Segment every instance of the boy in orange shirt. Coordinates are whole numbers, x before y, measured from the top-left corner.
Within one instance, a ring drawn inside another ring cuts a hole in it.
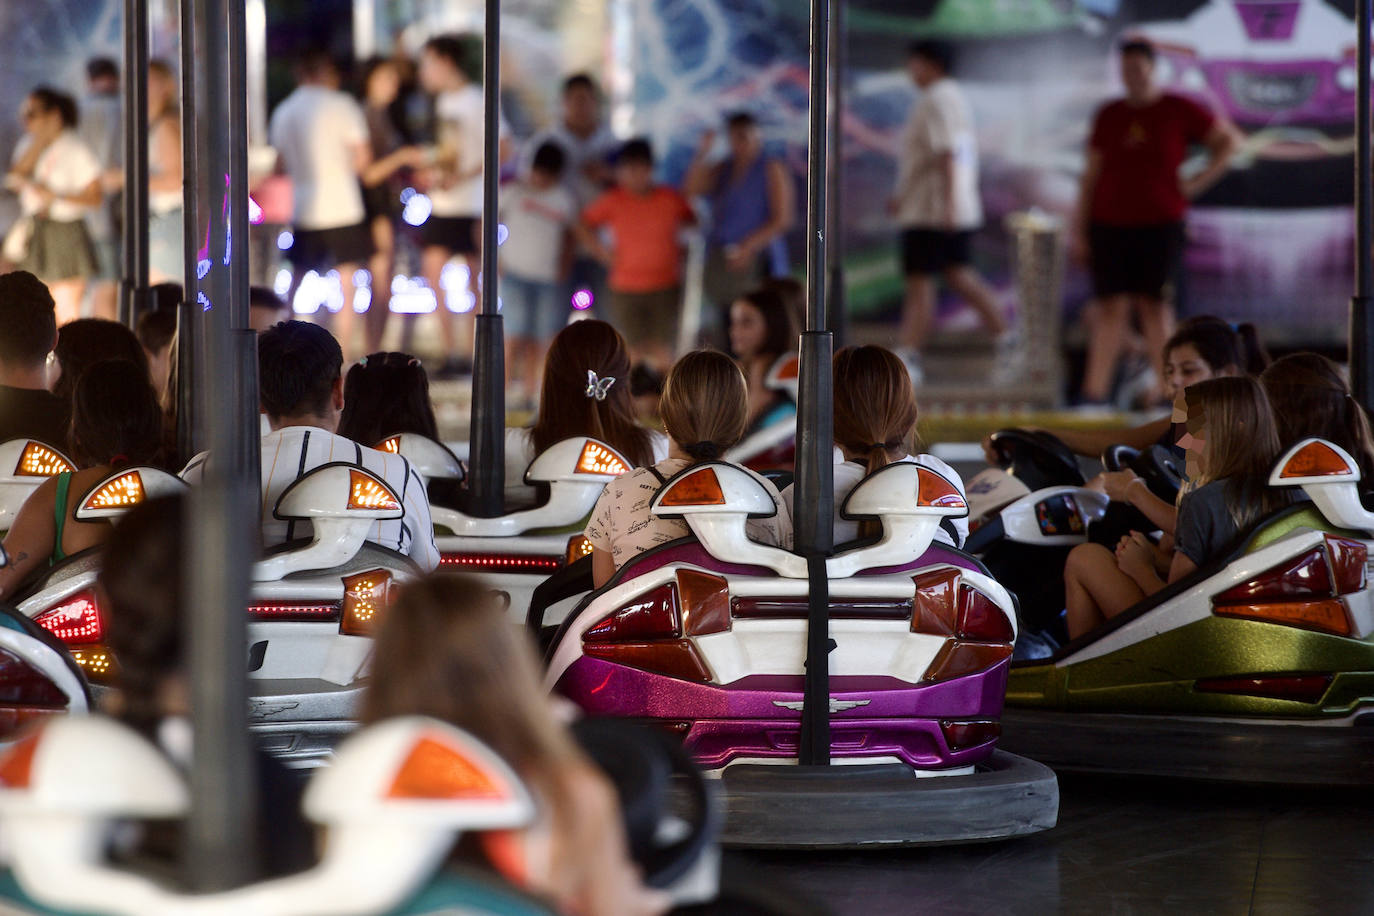
[[[674,188],[653,183],[653,152],[645,139],[627,141],[616,156],[615,171],[617,186],[601,195],[584,210],[578,234],[588,249],[609,266],[607,318],[621,332],[637,361],[643,360],[663,373],[672,363],[681,308],[683,251],[679,236],[682,228],[696,224],[695,214],[687,200]],[[608,248],[599,235],[602,228],[609,229],[612,245]]]

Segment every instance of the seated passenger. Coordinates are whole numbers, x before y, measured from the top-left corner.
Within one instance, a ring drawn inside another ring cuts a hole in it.
[[[166,396],[170,374],[171,351],[177,328],[177,313],[175,309],[157,308],[143,313],[138,320],[136,334],[147,358],[151,379],[161,399]],[[173,285],[164,283],[164,287]]]
[[[523,483],[524,472],[537,455],[563,439],[587,435],[605,442],[626,458],[633,467],[644,467],[668,457],[668,439],[660,433],[643,427],[636,421],[631,396],[629,355],[624,339],[611,325],[595,319],[573,322],[555,335],[546,357],[537,417],[530,428],[507,429],[505,448],[505,485],[508,498],[528,498],[529,490]]]
[[[1366,414],[1353,397],[1349,386],[1339,367],[1326,357],[1313,353],[1297,353],[1280,358],[1262,373],[1260,380],[1272,404],[1281,450],[1286,450],[1308,437],[1320,437],[1340,446],[1359,462],[1362,477],[1361,488],[1367,490],[1374,486],[1374,440]]]
[[[70,422],[70,402],[48,392],[45,382],[46,361],[55,344],[57,333],[54,301],[46,285],[26,270],[0,274],[0,443],[14,439],[32,438],[65,452]]]
[[[653,497],[667,480],[693,464],[718,459],[744,435],[747,399],[743,374],[730,358],[716,351],[697,350],[681,358],[669,371],[661,401],[661,413],[670,441],[668,459],[626,473],[608,485],[595,506],[585,534],[592,546],[594,584],[599,588],[612,578],[616,570],[634,557],[659,545],[690,535],[689,525],[680,518],[660,518],[649,511]],[[778,510],[776,517],[749,519],[747,526],[751,540],[779,546],[792,525],[786,506],[772,484],[760,476],[759,480],[772,497]]]
[[[405,458],[368,447],[336,434],[343,403],[342,354],[339,344],[324,327],[294,320],[280,323],[258,337],[259,387],[261,403],[273,430],[261,438],[262,510],[263,545],[268,548],[311,535],[309,521],[275,519],[272,509],[288,485],[319,466],[341,462],[353,464],[382,478],[402,499],[404,517],[374,523],[367,540],[407,555],[423,570],[433,570],[439,563],[424,482]],[[188,483],[197,484],[203,475],[207,452],[191,460],[181,475]]]
[[[1279,451],[1279,439],[1269,402],[1258,380],[1248,377],[1212,379],[1188,387],[1184,393],[1187,408],[1186,431],[1179,443],[1186,449],[1191,490],[1181,496],[1175,533],[1176,550],[1165,578],[1156,567],[1153,547],[1145,536],[1137,532],[1123,538],[1114,553],[1097,544],[1083,544],[1071,550],[1065,570],[1068,633],[1072,639],[1084,634],[1172,582],[1225,555],[1254,523],[1291,500],[1289,493],[1266,485]]]
[[[53,393],[70,404],[74,389],[85,371],[95,363],[105,360],[125,360],[135,363],[148,375],[148,360],[135,333],[119,322],[104,319],[88,318],[70,322],[59,329],[54,353],[59,374],[49,382]]]
[[[0,598],[9,598],[30,575],[79,552],[106,542],[110,534],[110,524],[103,520],[85,522],[74,520],[73,513],[90,490],[121,466],[154,463],[161,447],[161,411],[144,367],[122,360],[110,360],[91,365],[75,388],[70,436],[72,459],[81,470],[59,474],[44,481],[24,503],[3,543],[10,564],[0,569]]]
[[[104,552],[98,587],[105,601],[105,639],[118,664],[113,668],[118,683],[100,695],[103,710],[153,741],[183,771],[189,768],[191,753],[190,699],[186,668],[187,636],[181,602],[183,528],[181,498],[169,497],[134,506],[114,524],[112,537]],[[258,808],[255,874],[267,878],[303,871],[314,862],[314,833],[300,809],[304,783],[262,751],[255,755]],[[181,831],[176,823],[154,822],[131,838],[125,830],[116,842],[117,850],[174,862],[179,858]]]
[[[786,422],[796,415],[795,403],[785,394],[767,387],[766,379],[770,370],[780,357],[798,352],[798,334],[787,305],[780,294],[772,288],[764,287],[745,293],[731,305],[729,313],[729,329],[730,349],[746,378],[749,408],[746,435],[780,422]]]
[[[1163,348],[1164,394],[1173,401],[1181,390],[1197,382],[1213,378],[1250,374],[1256,376],[1269,364],[1269,357],[1260,342],[1254,325],[1244,324],[1234,327],[1224,320],[1213,316],[1195,316],[1181,322]],[[1045,430],[1060,439],[1075,453],[1094,459],[1112,445],[1123,444],[1142,451],[1155,444],[1174,449],[1177,437],[1173,427],[1178,421],[1167,416],[1129,429],[1086,429],[1054,428]],[[982,444],[989,464],[996,461],[989,436]]]
[[[489,861],[510,879],[551,900],[560,913],[612,916],[658,913],[668,908],[665,896],[644,887],[630,859],[615,792],[601,771],[583,754],[566,728],[556,719],[541,680],[535,649],[521,628],[512,627],[501,601],[474,578],[444,575],[409,584],[384,618],[376,638],[371,683],[364,699],[361,718],[366,724],[404,715],[429,715],[464,729],[489,746],[515,770],[534,795],[540,814],[535,824],[516,834],[478,834]]]
[[[834,543],[838,545],[860,538],[875,538],[881,535],[881,525],[876,519],[859,522],[842,518],[839,510],[854,487],[868,475],[894,462],[915,463],[942,474],[964,494],[964,485],[958,473],[945,462],[929,454],[910,455],[908,450],[919,413],[910,376],[902,360],[886,348],[874,346],[844,347],[833,356],[834,428],[835,443],[843,460],[834,466],[833,489],[835,511]],[[960,548],[968,534],[968,518],[943,519],[934,540]],[[794,488],[790,486],[781,494],[789,509],[793,510]]]
[[[344,407],[339,420],[338,435],[375,448],[387,437],[401,433],[415,433],[436,441],[440,438],[430,397],[428,377],[419,359],[408,354],[396,352],[377,352],[364,357],[348,369],[344,382]]]

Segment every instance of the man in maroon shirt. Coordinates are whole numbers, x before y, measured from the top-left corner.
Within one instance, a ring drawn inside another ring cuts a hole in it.
[[[1153,46],[1142,40],[1128,40],[1120,46],[1121,72],[1126,98],[1105,104],[1095,115],[1073,228],[1074,254],[1090,266],[1096,299],[1089,323],[1089,348],[1081,399],[1087,403],[1104,403],[1110,395],[1114,376],[1134,311],[1158,380],[1162,379],[1162,349],[1172,331],[1174,313],[1167,287],[1179,264],[1184,242],[1184,221],[1189,201],[1223,176],[1240,138],[1234,127],[1191,99],[1161,90],[1154,81],[1155,53]],[[1208,156],[1202,169],[1185,178],[1179,172],[1191,146],[1204,145]]]

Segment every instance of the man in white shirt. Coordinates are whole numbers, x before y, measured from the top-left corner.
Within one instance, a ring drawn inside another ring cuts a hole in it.
[[[458,319],[447,303],[441,281],[444,267],[453,256],[463,257],[469,272],[469,288],[475,298],[472,314],[480,309],[479,272],[485,143],[484,94],[477,80],[481,65],[480,44],[471,36],[441,35],[429,40],[422,49],[418,74],[422,89],[435,96],[436,151],[425,176],[433,211],[421,228],[422,272],[435,297],[446,359],[435,375],[448,378],[459,374],[471,352],[471,321],[464,321],[463,341],[459,340]],[[507,126],[502,118],[499,125],[501,162],[507,160],[510,150]]]
[[[900,253],[906,282],[900,337],[904,358],[919,383],[919,352],[931,333],[936,301],[935,282],[937,275],[977,311],[991,334],[1000,335],[1007,329],[992,292],[969,264],[971,240],[983,217],[978,188],[978,152],[970,107],[959,85],[949,76],[953,51],[941,42],[919,41],[909,48],[908,69],[912,80],[923,92],[901,134],[896,187],[888,208],[902,228]]]
[[[424,572],[435,569],[439,561],[424,481],[404,457],[371,449],[335,434],[343,405],[342,354],[337,342],[324,327],[294,320],[280,323],[258,335],[260,401],[273,430],[261,439],[262,507],[262,535],[265,548],[310,536],[310,522],[277,520],[272,513],[278,499],[289,485],[316,467],[341,461],[367,470],[384,480],[401,498],[405,515],[400,519],[375,521],[367,540],[408,555]],[[181,475],[189,483],[199,483],[208,454],[202,454],[191,461]]]
[[[303,277],[312,270],[321,276],[337,270],[344,305],[336,315],[338,338],[350,360],[356,356],[353,273],[366,264],[373,252],[372,234],[367,223],[359,177],[372,159],[364,111],[351,96],[339,90],[340,75],[332,59],[324,52],[311,52],[299,61],[298,88],[279,104],[270,121],[269,140],[278,153],[280,165],[292,180],[294,195],[293,242],[287,254],[294,271],[287,302],[292,304]]]
[[[563,83],[561,100],[562,108],[560,120],[552,126],[535,134],[524,145],[519,166],[520,176],[528,175],[538,150],[546,143],[553,143],[562,149],[566,160],[561,184],[571,193],[576,204],[576,212],[580,213],[612,183],[611,162],[621,143],[602,119],[602,99],[597,85],[588,74],[579,73],[568,77]],[[605,288],[606,273],[604,265],[590,252],[579,246],[572,262],[566,287],[565,306],[579,290],[586,290],[594,301],[600,299]]]

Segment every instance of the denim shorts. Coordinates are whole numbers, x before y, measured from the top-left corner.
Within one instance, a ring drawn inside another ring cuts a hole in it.
[[[504,321],[504,332],[506,336],[538,340],[547,342],[568,323],[570,305],[562,297],[563,286],[559,283],[526,279],[507,274],[500,277],[499,294],[500,308]]]

